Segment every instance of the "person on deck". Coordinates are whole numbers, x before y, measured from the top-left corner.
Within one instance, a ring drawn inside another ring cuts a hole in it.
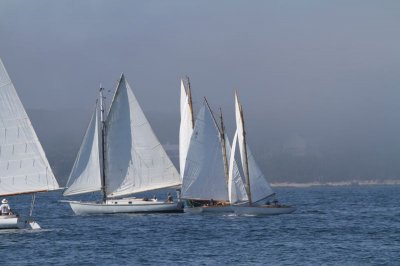
[[[2,202],[2,204],[0,206],[1,215],[9,215],[10,213],[10,207],[8,203],[7,199],[3,199]]]
[[[167,197],[167,202],[173,202],[173,198],[170,192],[169,194],[168,192]]]
[[[274,206],[279,206],[279,201],[276,199],[274,199],[273,202]]]

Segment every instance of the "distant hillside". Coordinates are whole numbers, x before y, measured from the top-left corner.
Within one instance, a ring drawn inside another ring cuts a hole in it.
[[[335,131],[323,132],[317,132],[309,131],[297,125],[292,128],[283,127],[281,121],[269,121],[261,118],[259,119],[248,119],[247,123],[249,143],[256,158],[269,180],[273,182],[329,182],[349,180],[360,180],[399,179],[400,175],[400,142],[390,138],[382,139],[375,139],[373,133],[365,132],[361,135],[340,135]],[[91,110],[82,110],[49,111],[39,110],[28,110],[32,122],[43,145],[49,160],[57,177],[64,184],[74,161],[91,115]],[[156,134],[176,165],[178,164],[178,152],[177,148],[179,127],[179,115],[170,113],[151,113],[146,114]],[[228,117],[225,122],[229,136],[233,136],[233,128],[234,122],[232,117]]]

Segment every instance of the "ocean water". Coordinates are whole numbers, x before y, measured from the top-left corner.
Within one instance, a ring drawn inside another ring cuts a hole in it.
[[[83,216],[75,216],[67,204],[57,202],[62,197],[59,192],[38,194],[35,210],[36,219],[43,229],[35,231],[31,230],[0,230],[0,265],[45,265],[49,264],[62,265],[400,265],[400,186],[355,186],[350,187],[280,188],[275,189],[282,202],[294,204],[299,208],[293,214],[267,217],[240,217],[233,215],[158,214]],[[29,196],[9,197],[12,207],[22,214],[27,214],[30,202]],[[165,190],[157,195],[164,198]]]

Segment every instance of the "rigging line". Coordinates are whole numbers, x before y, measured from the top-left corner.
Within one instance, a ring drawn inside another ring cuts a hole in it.
[[[36,193],[33,193],[32,196],[32,198],[30,210],[29,217],[32,217],[34,205],[35,201]]]

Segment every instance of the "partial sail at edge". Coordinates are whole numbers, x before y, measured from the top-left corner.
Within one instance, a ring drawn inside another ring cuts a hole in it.
[[[59,189],[58,183],[47,160],[46,156],[23,105],[3,64],[0,58],[0,196],[7,195],[11,195],[53,190]]]

